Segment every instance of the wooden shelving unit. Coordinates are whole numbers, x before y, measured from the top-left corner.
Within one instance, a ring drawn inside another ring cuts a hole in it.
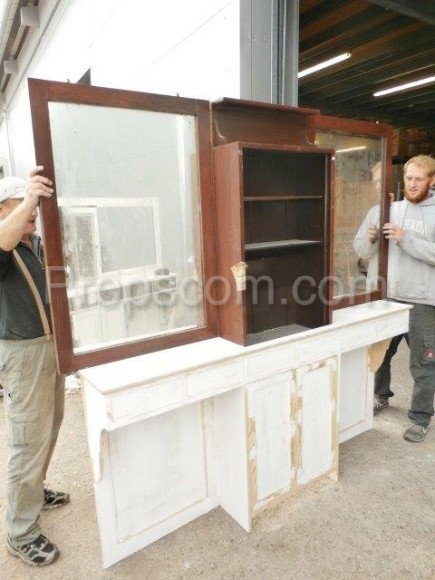
[[[330,218],[329,206],[331,150],[314,147],[303,148],[270,143],[259,144],[235,141],[214,148],[216,189],[219,274],[230,282],[231,290],[229,296],[222,295],[220,334],[225,337],[241,344],[255,344],[329,323],[328,297],[329,293],[328,277],[330,269],[329,242]],[[240,282],[232,275],[236,264],[246,264],[246,284],[240,291]]]

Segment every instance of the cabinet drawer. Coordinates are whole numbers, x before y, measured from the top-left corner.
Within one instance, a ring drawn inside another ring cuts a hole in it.
[[[265,376],[269,376],[277,372],[297,366],[296,359],[295,345],[286,345],[281,347],[275,347],[257,352],[250,355],[245,358],[246,377],[248,381]]]
[[[211,396],[214,391],[217,393],[227,390],[230,386],[242,385],[243,376],[242,369],[242,361],[239,360],[213,366],[204,370],[198,370],[188,374],[186,378],[187,384],[187,390],[188,396],[195,396],[202,393],[210,393]]]
[[[342,352],[352,351],[379,341],[378,334],[376,331],[376,327],[372,320],[368,322],[357,324],[343,330],[340,335]]]
[[[179,377],[171,380],[170,379],[131,389],[127,392],[111,397],[108,413],[113,423],[121,422],[124,423],[141,416],[145,416],[148,414],[156,414],[156,411],[163,410],[174,406],[183,401],[185,391],[183,378]]]
[[[389,338],[396,335],[401,334],[408,331],[409,325],[409,313],[405,312],[400,315],[395,315],[397,316],[387,318],[377,323],[377,333],[380,340],[385,338]]]
[[[334,333],[328,333],[324,335],[303,340],[299,344],[299,351],[298,364],[308,364],[316,361],[325,359],[335,354],[339,349],[339,336],[338,331]]]

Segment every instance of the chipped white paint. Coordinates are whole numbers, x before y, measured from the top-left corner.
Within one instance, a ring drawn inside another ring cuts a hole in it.
[[[370,427],[373,378],[367,367],[367,347],[408,329],[409,306],[380,301],[337,311],[330,325],[248,347],[243,347],[218,338],[108,364],[82,371],[90,454],[94,473],[96,501],[104,566],[109,566],[216,507],[221,505],[247,532],[251,529],[253,517],[264,507],[317,477],[338,475],[338,427],[344,440]]]

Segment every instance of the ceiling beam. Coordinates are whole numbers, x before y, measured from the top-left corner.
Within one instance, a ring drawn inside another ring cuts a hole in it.
[[[429,23],[427,24],[435,25],[435,7],[433,3],[426,0],[414,0],[412,3],[407,0],[369,0],[371,3],[415,19],[419,21]]]

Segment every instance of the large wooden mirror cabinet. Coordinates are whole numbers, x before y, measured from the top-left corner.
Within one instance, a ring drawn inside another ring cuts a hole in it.
[[[47,274],[59,368],[66,372],[219,336],[246,346],[330,323],[332,308],[382,297],[382,289],[367,293],[352,248],[351,240],[368,207],[385,199],[370,181],[370,169],[378,160],[382,166],[383,193],[388,186],[389,133],[385,126],[355,124],[322,116],[315,110],[230,99],[215,102],[29,79],[36,159],[56,185],[54,198],[41,200],[41,219],[46,248]],[[381,258],[380,274],[386,270]]]

